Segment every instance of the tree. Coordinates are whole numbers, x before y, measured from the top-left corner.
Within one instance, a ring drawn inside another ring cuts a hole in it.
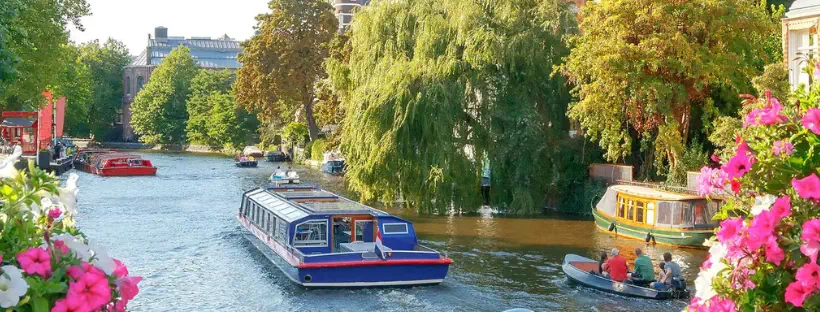
[[[365,200],[380,199],[392,203],[398,195],[411,206],[423,212],[474,211],[480,206],[480,181],[485,155],[492,172],[492,201],[507,213],[530,214],[539,212],[557,175],[554,146],[567,137],[568,121],[564,113],[570,97],[561,77],[551,77],[552,69],[567,52],[560,37],[574,19],[563,0],[520,0],[498,1],[456,0],[402,0],[373,2],[369,8],[358,13],[350,31],[350,63],[336,62],[328,66],[334,89],[341,91],[345,116],[341,133],[342,148],[348,167],[346,181]]]
[[[118,113],[124,93],[122,79],[125,67],[130,63],[131,59],[127,47],[121,42],[110,38],[102,45],[96,40],[80,46],[81,60],[88,68],[93,78],[93,98],[89,101],[84,121],[92,134],[98,140],[112,139],[115,135],[112,130],[118,117]],[[68,98],[71,103],[78,104],[76,99]],[[77,105],[71,105],[72,110]],[[86,131],[82,136],[88,135]]]
[[[238,148],[245,140],[238,116],[236,111],[237,107],[231,94],[214,92],[207,98],[208,104],[212,107],[207,121],[205,125],[207,130],[208,139],[207,143],[212,146],[230,144],[233,148]]]
[[[65,96],[67,100],[65,113],[64,132],[66,135],[76,137],[86,137],[89,133],[89,106],[93,100],[95,91],[94,84],[94,78],[88,64],[85,63],[81,54],[81,47],[73,44],[64,46],[64,55],[67,61],[63,64],[64,68],[61,72],[60,82],[52,88],[52,92],[57,95],[61,95]]]
[[[288,143],[292,144],[296,144],[304,141],[305,137],[309,135],[308,133],[309,131],[307,127],[304,123],[298,122],[290,122],[283,130],[283,137]]]
[[[65,0],[61,1],[41,0],[4,0],[0,8],[0,110],[16,109],[37,109],[44,101],[41,92],[59,83],[64,63],[74,61],[65,57],[63,45],[68,44],[68,33],[66,26],[69,22],[82,31],[81,17],[89,14],[89,7],[85,0]]]
[[[132,123],[135,133],[140,134],[140,140],[146,143],[177,144],[185,142],[185,133],[188,116],[186,102],[191,91],[190,89],[191,81],[198,71],[198,67],[190,53],[188,48],[181,46],[173,50],[153,72],[149,81],[137,95],[132,104]]]
[[[208,137],[208,129],[207,125],[213,105],[209,99],[213,93],[220,94],[224,94],[230,92],[233,83],[235,79],[235,74],[229,70],[214,71],[205,69],[201,69],[191,81],[191,93],[186,103],[186,106],[189,117],[186,128],[186,132],[188,141],[193,143],[206,144],[211,141]]]
[[[234,87],[235,100],[249,111],[259,111],[262,119],[269,123],[285,114],[289,114],[299,109],[304,111],[311,139],[316,139],[319,131],[314,115],[314,84],[325,75],[321,62],[328,56],[328,44],[338,31],[338,22],[334,15],[332,6],[325,1],[319,0],[271,0],[268,5],[272,12],[257,16],[257,26],[259,33],[244,43],[239,60],[244,66],[237,71],[237,81]]]
[[[601,145],[610,161],[618,161],[633,152],[633,140],[641,140],[641,150],[647,152],[646,163],[662,164],[667,161],[673,170],[677,165],[689,138],[693,110],[710,105],[712,92],[719,89],[737,90],[750,89],[750,80],[762,70],[761,60],[768,58],[765,49],[760,45],[751,43],[772,34],[776,26],[765,7],[752,0],[700,0],[686,1],[623,0],[590,3],[582,11],[583,18],[580,25],[583,32],[571,40],[575,47],[561,69],[576,86],[574,90],[579,99],[568,112],[569,117],[579,121],[589,137]]]

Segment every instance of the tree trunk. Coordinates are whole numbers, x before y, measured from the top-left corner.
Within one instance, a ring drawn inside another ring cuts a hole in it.
[[[304,105],[305,111],[305,118],[309,132],[310,141],[314,141],[318,139],[319,129],[314,116],[313,107],[315,103],[314,99],[310,99],[305,101]]]

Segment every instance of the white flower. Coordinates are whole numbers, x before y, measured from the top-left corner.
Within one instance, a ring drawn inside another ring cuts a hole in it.
[[[20,270],[12,265],[7,265],[2,267],[3,272],[0,276],[0,307],[5,308],[14,307],[19,303],[19,299],[27,293],[29,286],[23,278]]]
[[[60,240],[64,242],[66,246],[72,251],[77,258],[83,261],[87,262],[91,259],[92,255],[89,249],[89,247],[75,237],[71,235],[67,234],[60,234],[62,235],[55,236],[52,240]]]
[[[0,163],[0,178],[13,178],[17,175],[18,171],[14,166],[22,154],[22,149],[18,144],[15,148],[12,154]]]
[[[777,197],[770,195],[760,196],[755,197],[755,202],[751,209],[751,213],[756,216],[757,215],[764,211],[768,211],[775,201],[776,201]]]
[[[58,187],[59,195],[56,199],[64,206],[66,212],[72,216],[76,215],[76,206],[77,202],[76,197],[79,190],[77,186],[77,181],[80,177],[75,173],[71,173],[69,177],[66,182],[66,187]]]
[[[709,269],[703,270],[700,271],[695,281],[696,293],[696,297],[700,298],[703,302],[707,301],[717,294],[716,293],[712,286],[713,279],[723,270],[729,267],[721,260],[725,259],[727,252],[726,248],[721,243],[714,242],[709,249],[711,265]]]
[[[116,269],[116,264],[113,259],[109,256],[106,248],[101,245],[97,244],[96,241],[89,240],[89,247],[93,254],[93,259],[91,262],[91,264],[100,269],[108,275],[112,275],[114,270]]]

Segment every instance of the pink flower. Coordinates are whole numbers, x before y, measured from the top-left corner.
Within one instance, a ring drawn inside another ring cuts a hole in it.
[[[770,211],[764,211],[754,217],[748,230],[750,240],[748,243],[750,249],[754,250],[759,249],[762,244],[771,240],[775,226],[778,220],[773,218]]]
[[[819,250],[820,252],[820,219],[815,218],[807,221],[803,223],[802,228],[803,231],[801,235],[801,239],[805,242],[801,245],[800,249],[802,253],[810,258],[813,263],[816,263]]]
[[[817,79],[820,79],[820,62],[818,62],[814,64],[815,69],[814,73],[814,77]]]
[[[37,274],[46,279],[51,273],[51,257],[47,250],[40,248],[30,248],[26,251],[17,255],[17,259],[22,269],[29,275]]]
[[[778,220],[787,217],[791,215],[791,211],[790,198],[789,196],[783,196],[777,199],[776,199],[773,205],[769,210],[773,217]]]
[[[784,258],[785,258],[785,254],[778,244],[778,243],[774,236],[770,236],[769,240],[766,244],[765,249],[766,257],[766,261],[767,261],[776,265],[779,266]]]
[[[720,159],[717,154],[714,154],[714,152],[711,156],[711,160],[716,163],[720,163]]]
[[[113,271],[113,275],[117,277],[124,277],[128,275],[128,271],[126,266],[119,260],[117,259],[112,259],[115,263],[115,270]]]
[[[708,311],[717,312],[736,312],[736,306],[734,302],[730,299],[726,298],[720,298],[716,296],[709,301]]]
[[[717,233],[718,240],[722,243],[728,245],[733,242],[737,240],[738,236],[742,235],[744,228],[743,220],[740,217],[723,220],[720,224],[720,229]]]
[[[72,266],[67,269],[67,275],[77,282],[80,278],[87,273],[90,273],[104,276],[106,274],[102,270],[88,263],[84,262],[79,266]]]
[[[90,312],[93,310],[88,307],[87,303],[81,296],[73,295],[67,295],[66,299],[59,300],[55,302],[55,306],[52,308],[51,312]]]
[[[722,166],[722,170],[726,172],[729,179],[739,178],[746,174],[751,168],[754,162],[754,158],[751,154],[750,150],[745,142],[742,142],[736,150],[736,155],[730,159],[727,163]]]
[[[782,140],[780,141],[775,141],[773,145],[773,153],[778,156],[782,154],[785,155],[790,156],[792,153],[794,148],[793,144],[789,142],[786,140]]]
[[[58,219],[61,215],[62,213],[60,209],[56,208],[49,210],[48,215],[49,218],[52,219]]]
[[[87,270],[77,281],[69,283],[69,287],[68,296],[74,295],[81,296],[92,310],[95,310],[104,306],[111,301],[111,289],[108,283],[108,280],[102,272],[96,272],[92,270]]]
[[[142,279],[142,277],[137,276],[133,277],[123,277],[116,280],[116,284],[120,292],[122,299],[127,302],[133,299],[139,292],[138,284]]]
[[[814,172],[811,175],[799,180],[795,178],[792,179],[792,187],[795,189],[799,196],[805,199],[820,199],[820,179]]]
[[[811,285],[817,287],[820,283],[820,266],[814,263],[807,263],[797,270],[796,277],[797,281],[801,282],[805,285]]]
[[[723,171],[719,169],[715,169],[707,167],[703,167],[701,170],[701,174],[698,178],[698,183],[697,190],[698,194],[702,196],[706,196],[723,190],[728,180],[727,174]]]
[[[785,300],[793,305],[797,307],[802,307],[803,303],[807,297],[813,293],[815,289],[815,285],[806,285],[800,281],[796,281],[789,284],[789,285],[786,289],[785,296]]]
[[[804,127],[809,130],[815,134],[820,134],[820,109],[814,108],[810,108],[803,117],[801,122]]]
[[[56,240],[53,242],[54,248],[55,248],[60,251],[61,251],[62,254],[68,254],[68,253],[70,250],[62,240]]]
[[[771,125],[784,122],[787,118],[781,112],[783,108],[782,106],[776,98],[771,98],[766,106],[762,108],[755,108],[747,115],[743,125],[745,127],[753,125]]]

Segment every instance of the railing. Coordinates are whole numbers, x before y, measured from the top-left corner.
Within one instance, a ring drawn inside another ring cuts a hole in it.
[[[686,187],[667,185],[663,183],[659,182],[646,182],[630,181],[618,180],[615,184],[630,185],[638,186],[656,189],[683,194],[699,196],[695,190],[692,190]]]

